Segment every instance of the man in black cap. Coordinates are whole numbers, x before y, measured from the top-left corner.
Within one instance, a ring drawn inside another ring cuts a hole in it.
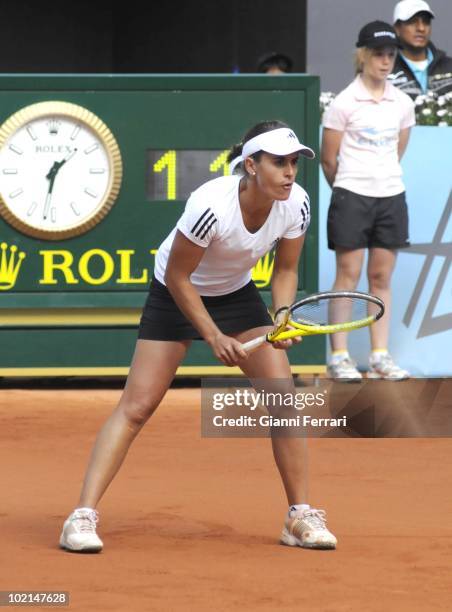
[[[257,69],[258,72],[272,75],[290,73],[293,65],[291,58],[282,53],[274,52],[266,54],[259,59]]]
[[[430,40],[431,32],[431,21],[435,16],[427,2],[423,0],[402,0],[396,4],[394,11],[394,26],[402,46],[395,63],[393,73],[388,77],[391,82],[413,98],[413,99],[431,89],[440,96],[452,90],[452,58],[447,56],[444,51],[437,49]]]

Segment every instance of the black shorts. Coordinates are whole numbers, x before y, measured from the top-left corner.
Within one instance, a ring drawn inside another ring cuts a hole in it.
[[[389,197],[372,197],[360,195],[337,186],[332,193],[327,222],[328,248],[333,250],[337,248],[356,249],[377,247],[391,249],[403,248],[409,245],[408,232],[408,212],[405,197],[405,192]]]
[[[226,334],[237,333],[260,326],[273,325],[272,320],[255,284],[251,280],[247,285],[232,293],[220,296],[201,296],[202,301],[213,320],[222,332]],[[153,277],[140,322],[138,334],[139,339],[172,341],[192,339],[202,339],[197,331],[179,309],[166,286]]]

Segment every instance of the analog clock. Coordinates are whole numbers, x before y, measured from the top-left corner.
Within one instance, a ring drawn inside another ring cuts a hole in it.
[[[27,235],[43,239],[58,240],[81,234],[89,230],[105,217],[113,205],[119,192],[122,176],[122,160],[116,140],[106,125],[95,115],[83,107],[65,102],[48,101],[34,104],[21,109],[9,118],[0,128],[0,215],[10,224]]]

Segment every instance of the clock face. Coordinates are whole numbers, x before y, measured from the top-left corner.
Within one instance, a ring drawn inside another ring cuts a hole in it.
[[[14,115],[0,128],[0,214],[12,225],[27,234],[46,239],[60,239],[84,233],[93,227],[108,213],[118,194],[122,175],[122,165],[118,146],[112,134],[99,118],[83,108],[72,104],[59,102],[44,102],[27,107]]]

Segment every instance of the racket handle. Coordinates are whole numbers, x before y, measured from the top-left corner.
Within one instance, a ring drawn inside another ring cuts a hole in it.
[[[267,340],[267,336],[263,335],[258,337],[243,344],[242,343],[242,348],[247,352],[251,352],[255,350],[264,344]]]

